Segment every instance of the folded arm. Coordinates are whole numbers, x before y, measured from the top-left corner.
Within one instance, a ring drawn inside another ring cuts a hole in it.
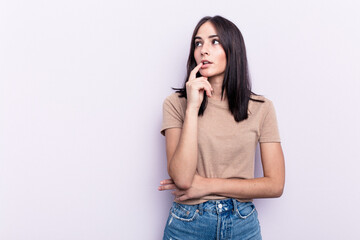
[[[285,168],[283,152],[280,143],[260,143],[261,155],[264,177],[252,179],[232,179],[210,178],[208,180],[208,191],[212,194],[241,199],[264,198],[274,198],[282,196],[285,180]]]
[[[233,198],[243,199],[262,198],[273,198],[280,197],[283,192],[285,181],[285,166],[283,153],[280,143],[260,143],[260,147],[262,163],[264,173],[264,177],[252,179],[234,179],[212,178],[204,178],[198,175],[195,175],[191,187],[185,190],[177,189],[175,185],[173,184],[172,179],[163,180],[158,190],[176,189],[172,193],[181,201],[193,198],[198,198],[204,196],[213,194]]]

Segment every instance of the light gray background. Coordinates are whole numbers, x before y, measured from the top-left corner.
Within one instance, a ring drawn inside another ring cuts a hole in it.
[[[173,198],[170,192],[158,192],[159,181],[168,177],[166,170],[165,139],[160,133],[163,99],[173,92],[169,87],[180,87],[183,82],[192,31],[202,16],[219,14],[233,21],[241,30],[245,39],[254,91],[273,100],[276,109],[286,162],[286,182],[284,194],[280,199],[255,199],[264,240],[296,239],[359,239],[358,224],[360,195],[358,173],[360,156],[359,151],[359,98],[360,22],[358,1],[295,1],[291,0],[271,1],[136,1],[129,2],[96,0],[48,1],[6,1],[0,1],[0,240],[66,240],[161,239],[170,206]],[[257,177],[262,174],[257,155]]]

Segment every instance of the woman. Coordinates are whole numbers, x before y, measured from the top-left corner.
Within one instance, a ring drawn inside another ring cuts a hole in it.
[[[166,138],[167,168],[170,178],[160,182],[159,190],[167,190],[174,189],[175,198],[165,227],[163,239],[261,239],[261,232],[256,209],[252,201],[255,198],[273,198],[282,196],[285,179],[285,168],[274,106],[270,100],[251,91],[244,40],[238,28],[230,21],[220,16],[201,18],[193,33],[187,67],[187,75],[184,87],[167,97],[163,105],[163,123],[161,132]],[[254,163],[256,147],[259,141],[264,177],[254,179]]]

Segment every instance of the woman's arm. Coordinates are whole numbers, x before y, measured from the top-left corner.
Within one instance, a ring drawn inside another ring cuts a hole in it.
[[[176,188],[171,179],[163,180],[159,189],[160,190],[177,189],[172,193],[181,201],[193,198],[197,198],[211,194],[220,195],[227,197],[243,199],[262,198],[269,198],[280,197],[283,191],[285,180],[285,168],[283,152],[280,143],[260,143],[260,146],[264,177],[252,179],[233,179],[211,178],[205,178],[195,175],[191,188],[184,191]]]
[[[272,198],[279,197],[282,195],[285,182],[285,169],[284,158],[282,148],[280,143],[260,143],[261,158],[263,167],[264,177],[252,179],[232,179],[210,178],[208,180],[208,193],[213,194],[242,199],[261,198]]]
[[[169,175],[179,189],[186,189],[190,188],[196,171],[198,151],[197,137],[198,113],[198,109],[189,107],[186,111],[185,117],[182,129],[178,128],[173,128],[165,130],[168,165],[167,171]]]
[[[181,189],[187,189],[191,187],[196,170],[197,165],[198,151],[198,112],[204,97],[204,93],[211,97],[212,88],[206,77],[200,77],[196,78],[196,74],[202,65],[201,61],[190,73],[189,79],[186,83],[187,99],[187,104],[182,131],[178,130],[169,129],[165,131],[167,149],[168,169],[168,174],[173,180],[176,186]]]

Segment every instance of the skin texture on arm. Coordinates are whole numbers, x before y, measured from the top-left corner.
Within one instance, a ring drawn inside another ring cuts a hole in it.
[[[187,95],[187,105],[184,119],[183,128],[179,130],[167,129],[165,132],[167,153],[168,165],[168,174],[173,180],[176,186],[181,189],[186,189],[190,188],[196,171],[198,154],[198,116],[199,108],[203,99],[204,91],[210,98],[212,88],[209,82],[203,77],[196,78],[196,75],[203,63],[199,63],[191,72],[188,82],[186,83]]]
[[[163,190],[176,189],[172,193],[176,196],[178,200],[182,201],[193,198],[199,198],[207,195],[214,194],[232,198],[244,199],[263,198],[273,198],[280,197],[283,192],[285,181],[285,166],[283,152],[280,143],[260,143],[261,156],[264,174],[264,177],[252,179],[233,179],[211,178],[205,178],[195,174],[192,184],[190,188],[186,190],[177,189],[173,183],[172,179],[168,179],[161,181],[161,185],[157,190]]]
[[[179,189],[188,189],[191,185],[194,176],[196,171],[198,151],[197,137],[198,113],[198,109],[194,108],[188,108],[186,111],[184,123],[182,129],[178,128],[170,128],[165,131],[166,141],[166,149],[168,162],[167,167],[168,173],[171,178]]]

